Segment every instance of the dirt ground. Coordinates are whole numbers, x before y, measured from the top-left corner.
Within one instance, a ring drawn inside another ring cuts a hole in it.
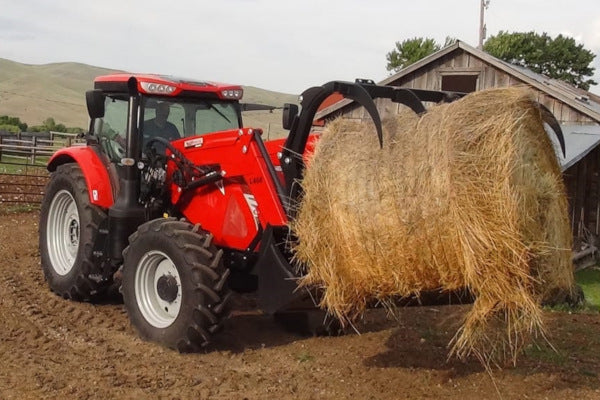
[[[8,174],[0,173],[0,208],[2,204],[12,204],[37,203],[41,202],[42,195],[48,179],[46,175],[34,175]],[[37,171],[32,172],[36,173]]]
[[[0,215],[0,399],[312,399],[600,399],[600,315],[547,312],[547,324],[556,353],[546,345],[529,347],[516,366],[495,371],[491,377],[476,360],[461,361],[447,360],[447,345],[468,306],[407,307],[400,310],[397,320],[387,318],[381,309],[370,311],[358,327],[362,333],[336,337],[305,337],[288,332],[266,316],[252,310],[238,311],[228,320],[214,347],[200,354],[183,355],[140,340],[132,329],[122,304],[92,304],[67,301],[51,293],[44,281],[40,267],[37,242],[38,214],[34,213]]]

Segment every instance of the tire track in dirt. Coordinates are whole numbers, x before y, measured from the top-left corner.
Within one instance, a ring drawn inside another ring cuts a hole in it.
[[[43,346],[47,346],[52,342],[58,342],[69,351],[85,350],[91,344],[99,344],[103,342],[107,330],[123,331],[127,328],[125,316],[121,315],[120,321],[115,321],[121,313],[113,306],[112,313],[98,312],[92,304],[73,304],[51,293],[48,288],[37,290],[30,289],[31,285],[26,281],[15,275],[8,275],[0,278],[0,285],[8,291],[5,295],[13,304],[13,308],[22,312],[21,317],[25,319],[41,333],[37,341]]]
[[[39,262],[39,252],[36,238],[27,237],[26,233],[17,228],[11,237],[12,241],[23,244],[21,254],[9,254],[2,266],[2,274],[0,278],[0,285],[8,290],[7,295],[14,299],[16,309],[23,309],[25,314],[36,325],[43,328],[47,335],[56,339],[67,339],[74,347],[79,342],[101,342],[106,335],[106,330],[121,332],[127,331],[129,325],[125,311],[120,304],[97,305],[89,303],[79,303],[67,301],[52,293],[44,279]],[[37,214],[25,215],[33,218],[23,220],[18,219],[14,221],[20,226],[37,226]],[[0,230],[5,232],[7,226],[3,224]]]
[[[121,380],[110,362],[116,357],[138,353],[130,350],[135,346],[136,336],[130,328],[123,306],[111,304],[103,305],[69,302],[52,293],[44,280],[40,266],[36,238],[31,238],[32,225],[36,224],[37,214],[6,218],[0,228],[3,238],[9,238],[10,242],[22,244],[16,251],[15,246],[7,246],[9,251],[3,251],[2,270],[0,276],[0,318],[5,326],[0,333],[0,357],[9,369],[0,369],[0,398],[3,398],[1,389],[17,386],[22,382],[34,382],[32,389],[38,387],[44,390],[55,391],[65,389],[73,376],[81,376],[82,379],[105,383],[108,389]]]

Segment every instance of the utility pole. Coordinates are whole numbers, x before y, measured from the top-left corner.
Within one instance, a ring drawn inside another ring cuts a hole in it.
[[[484,15],[485,11],[489,6],[490,0],[480,0],[480,13],[479,36],[479,40],[477,48],[481,50],[482,50],[483,46],[483,43],[486,36],[486,27],[484,19]]]

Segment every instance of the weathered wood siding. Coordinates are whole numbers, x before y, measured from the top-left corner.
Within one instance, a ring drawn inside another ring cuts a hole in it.
[[[585,239],[587,235],[586,231],[596,236],[600,236],[600,159],[600,147],[597,147],[581,160],[563,173],[564,180],[569,201],[569,213],[571,220],[571,226],[575,237]]]
[[[408,74],[389,84],[391,86],[432,90],[441,90],[442,78],[445,75],[467,74],[472,75],[477,75],[477,90],[526,84],[517,78],[500,70],[469,53],[460,49],[443,57],[412,73]],[[548,107],[559,121],[565,123],[594,123],[596,122],[571,107],[539,90],[533,89],[536,93],[538,101]],[[368,118],[363,109],[350,105],[341,110],[341,114],[346,118],[359,119]],[[395,105],[388,101],[377,101],[381,115],[399,110],[399,105]],[[335,114],[340,115],[340,111]]]

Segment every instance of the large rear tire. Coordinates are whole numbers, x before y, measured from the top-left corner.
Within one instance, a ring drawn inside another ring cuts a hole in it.
[[[225,313],[230,293],[226,283],[229,273],[222,263],[222,250],[218,250],[212,243],[212,235],[189,223],[170,218],[153,220],[140,226],[130,238],[130,244],[124,252],[122,292],[125,306],[132,324],[143,339],[156,342],[182,352],[197,351],[209,343],[212,335],[220,326]]]
[[[88,300],[111,284],[110,280],[102,279],[102,274],[98,262],[93,255],[94,243],[101,223],[107,218],[105,212],[100,208],[91,204],[85,179],[78,164],[68,163],[59,166],[52,175],[46,189],[41,208],[39,232],[39,243],[41,258],[41,265],[46,279],[51,289],[62,297],[77,300]]]

